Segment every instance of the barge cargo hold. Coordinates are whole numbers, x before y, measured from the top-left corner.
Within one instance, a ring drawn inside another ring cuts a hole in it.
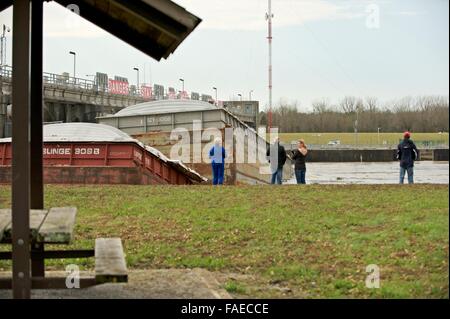
[[[131,184],[135,185],[144,184],[164,184],[185,185],[202,183],[208,180],[181,162],[169,159],[156,149],[145,145],[113,127],[99,124],[83,123],[68,123],[66,124],[54,124],[44,126],[44,145],[43,149],[44,169],[44,182],[59,184]],[[0,183],[5,184],[11,182],[11,165],[12,155],[11,138],[0,139]]]
[[[206,102],[193,100],[159,100],[128,107],[113,115],[97,118],[99,123],[112,126],[134,137],[147,145],[155,147],[167,156],[171,153],[172,147],[181,141],[170,138],[175,129],[184,129],[190,134],[189,148],[193,150],[193,132],[204,132],[210,129],[220,130],[224,141],[225,129],[232,128],[234,132],[241,131],[245,137],[255,137],[255,146],[264,145],[264,155],[269,145],[265,138],[259,135],[257,131],[245,123],[226,108],[220,107]],[[229,185],[244,184],[270,184],[271,175],[260,172],[265,164],[260,162],[252,163],[237,163],[234,159],[232,163],[226,164],[225,173],[225,183]],[[201,164],[191,154],[188,166],[211,180],[212,176],[210,164],[206,163],[200,159]],[[226,149],[231,158],[237,149],[243,145],[244,154],[248,154],[248,142],[246,138],[244,144],[240,146],[235,136],[232,149]],[[288,180],[292,177],[293,173],[290,160],[284,167],[283,176]],[[203,149],[211,140],[202,140],[199,148]],[[194,123],[199,124],[200,128],[195,127]],[[253,152],[258,152],[257,148]]]

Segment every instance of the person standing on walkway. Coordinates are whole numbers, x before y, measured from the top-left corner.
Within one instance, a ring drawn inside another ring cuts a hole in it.
[[[416,146],[411,139],[411,132],[405,132],[403,141],[398,145],[397,158],[400,162],[400,184],[404,184],[404,179],[406,172],[408,175],[408,184],[414,184],[414,163],[418,156],[418,151]]]
[[[280,143],[278,136],[272,145],[268,149],[266,154],[268,158],[270,165],[272,176],[271,180],[271,184],[277,184],[282,185],[283,168],[285,163],[286,163],[287,157],[285,149]]]
[[[297,182],[297,184],[306,184],[306,157],[308,153],[308,150],[306,145],[303,139],[300,139],[298,143],[297,149],[292,152],[292,160],[294,161],[295,165],[295,174]]]
[[[212,169],[213,177],[213,185],[224,185],[224,177],[225,163],[226,153],[225,149],[222,145],[222,138],[216,138],[214,144],[209,153],[209,157],[211,160]]]

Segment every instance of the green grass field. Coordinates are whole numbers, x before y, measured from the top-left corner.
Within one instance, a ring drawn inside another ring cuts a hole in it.
[[[289,143],[293,141],[297,141],[301,138],[303,138],[307,144],[326,144],[330,141],[335,140],[340,140],[342,144],[351,145],[356,144],[356,137],[354,133],[280,133],[279,135],[282,142]],[[399,140],[402,139],[402,133],[380,133],[379,139],[377,133],[358,133],[358,144],[365,145],[374,145],[383,144],[384,140],[389,145],[393,145],[398,144]],[[444,144],[448,146],[449,142],[449,133],[413,133],[412,138],[416,143],[421,144],[425,142],[430,142],[433,144]]]
[[[449,298],[448,276],[449,240],[449,211],[448,186],[420,185],[406,186],[350,186],[271,187],[267,186],[214,188],[207,186],[185,187],[151,186],[46,186],[46,207],[78,206],[76,236],[72,248],[92,248],[95,237],[121,237],[124,242],[129,267],[133,269],[174,268],[190,268],[199,267],[220,273],[234,273],[248,276],[227,279],[223,287],[235,296],[263,298],[281,297],[277,292],[264,288],[279,285],[291,291],[288,297],[301,298]],[[381,272],[381,289],[369,289],[365,287],[366,267],[369,263],[379,265]],[[62,270],[66,264],[75,263],[92,269],[92,259],[51,261],[50,267]],[[0,186],[0,208],[10,207],[10,187]],[[9,270],[10,263],[2,262],[0,270]],[[2,244],[2,250],[10,248]]]

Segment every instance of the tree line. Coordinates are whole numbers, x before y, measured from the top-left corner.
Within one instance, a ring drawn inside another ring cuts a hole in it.
[[[280,133],[310,132],[353,132],[357,130],[361,132],[377,132],[379,128],[383,132],[397,132],[409,130],[415,132],[449,132],[449,102],[448,97],[438,96],[405,97],[382,104],[376,97],[359,98],[352,96],[346,96],[336,104],[332,104],[326,99],[317,100],[312,103],[312,111],[306,112],[299,111],[296,103],[291,103],[280,101],[278,105],[272,109],[272,127],[278,127]],[[260,125],[268,125],[268,112],[260,112]]]

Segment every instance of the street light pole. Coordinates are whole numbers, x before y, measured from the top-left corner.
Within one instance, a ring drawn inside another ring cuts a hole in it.
[[[76,83],[76,52],[72,51],[70,51],[69,54],[73,55],[74,60],[73,71],[74,83]]]
[[[215,102],[217,106],[218,104],[218,91],[216,87],[213,87],[213,89],[215,92]]]
[[[252,101],[252,95],[253,91],[252,89],[249,93],[249,101]]]
[[[238,94],[239,98],[240,96],[240,100],[242,103],[242,94]]]
[[[184,87],[184,79],[179,78],[181,79],[178,80],[182,82],[182,89],[183,95],[185,90]]]
[[[139,68],[135,67],[132,69],[135,70],[137,73],[137,86],[136,90],[138,93],[140,85],[139,72]]]

